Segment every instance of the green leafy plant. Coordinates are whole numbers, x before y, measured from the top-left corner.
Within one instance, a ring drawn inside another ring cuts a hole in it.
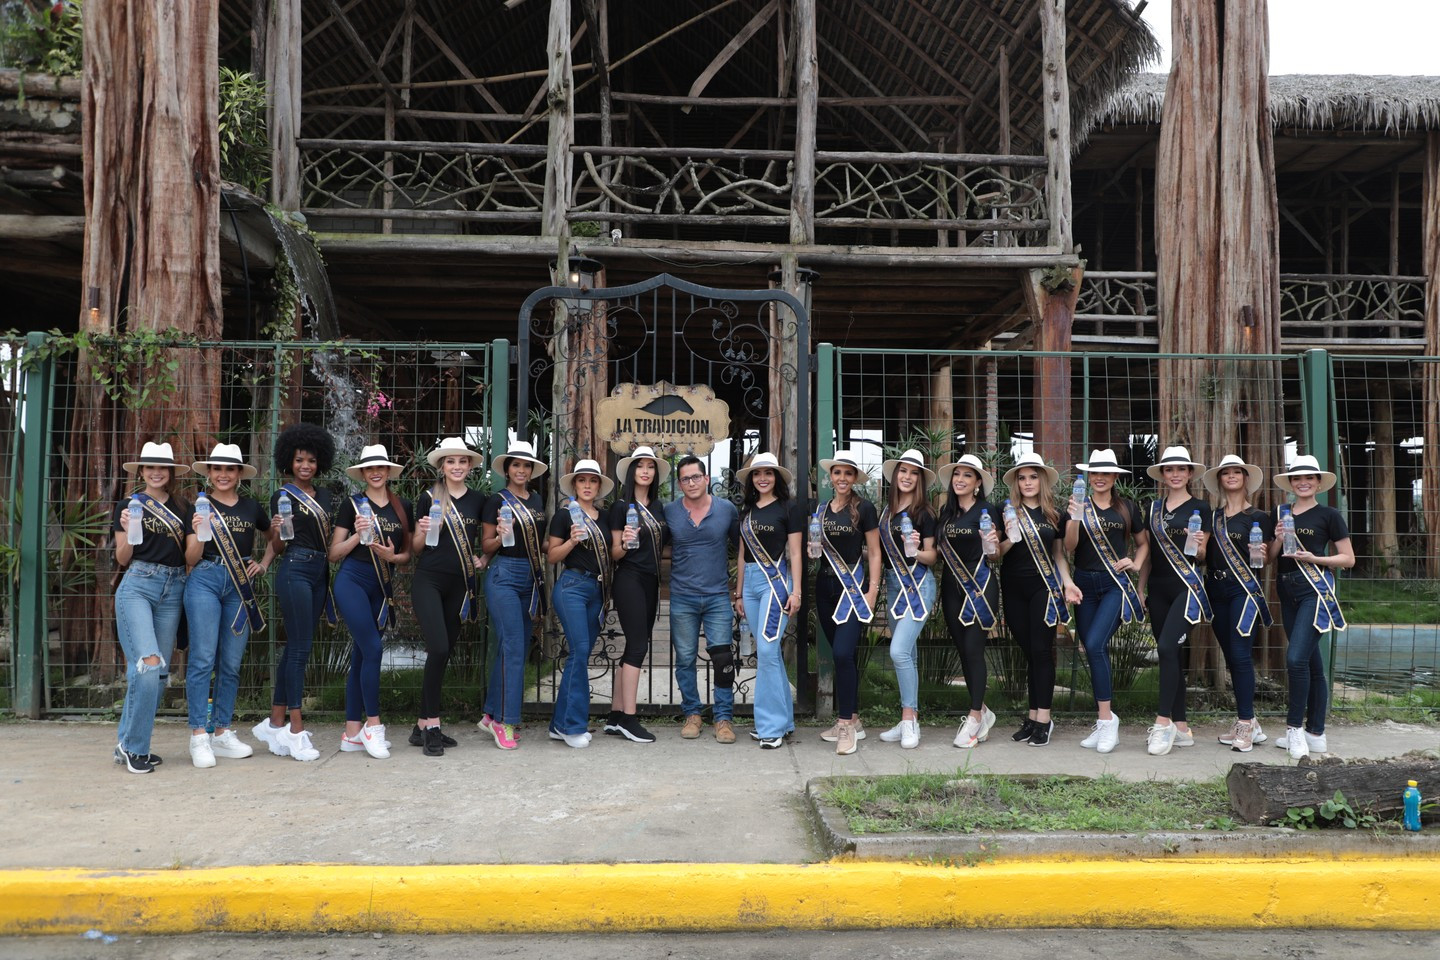
[[[1356,829],[1373,827],[1379,819],[1371,813],[1356,811],[1341,791],[1337,790],[1332,798],[1324,801],[1317,807],[1309,806],[1288,808],[1285,817],[1277,821],[1277,825],[1300,829],[1335,828]]]
[[[8,8],[13,12],[0,21],[0,66],[9,66],[60,77],[79,77],[83,69],[83,10],[81,0],[67,0],[35,10],[27,4]]]
[[[172,348],[197,342],[195,336],[175,328],[159,330],[141,327],[121,334],[92,334],[83,330],[69,336],[53,329],[50,338],[42,348],[26,350],[21,362],[28,370],[45,360],[78,352],[89,356],[88,372],[93,381],[100,385],[110,399],[132,411],[147,409],[173,394],[181,362]]]
[[[221,66],[219,72],[219,102],[218,125],[221,176],[246,188],[257,195],[263,195],[270,180],[271,157],[266,125],[266,94],[264,82],[252,73]]]

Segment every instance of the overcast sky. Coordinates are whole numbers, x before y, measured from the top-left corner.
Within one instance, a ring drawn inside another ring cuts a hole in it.
[[[1270,22],[1270,73],[1275,74],[1413,74],[1440,75],[1440,56],[1435,43],[1436,27],[1440,27],[1440,4],[1433,0],[1269,0]],[[1171,0],[1152,0],[1141,15],[1167,51],[1165,62],[1147,69],[1168,71]]]

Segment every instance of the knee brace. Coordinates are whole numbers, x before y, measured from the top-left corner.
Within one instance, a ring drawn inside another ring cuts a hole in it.
[[[717,689],[728,689],[733,687],[735,673],[733,645],[732,646],[712,647],[708,649],[714,671],[714,684]]]

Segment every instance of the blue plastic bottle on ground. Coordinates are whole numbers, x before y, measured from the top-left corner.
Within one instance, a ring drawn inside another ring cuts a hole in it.
[[[1419,832],[1421,828],[1420,819],[1420,811],[1421,797],[1416,780],[1409,780],[1408,785],[1402,795],[1404,812],[1403,817],[1404,829],[1408,831]]]

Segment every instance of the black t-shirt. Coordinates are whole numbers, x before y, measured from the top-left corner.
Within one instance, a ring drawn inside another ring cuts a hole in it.
[[[927,510],[921,515],[910,514],[910,521],[920,536],[920,542],[922,549],[926,539],[937,537],[938,520],[932,511]],[[899,512],[889,518],[888,530],[881,530],[881,537],[889,535],[902,557],[904,556],[904,540]],[[882,550],[887,550],[884,554],[884,563],[886,568],[893,568],[888,550],[882,542]],[[917,579],[923,571],[924,565],[918,564],[915,574]]]
[[[1342,514],[1334,508],[1319,503],[1302,513],[1294,514],[1296,535],[1302,549],[1317,555],[1328,555],[1330,544],[1346,539],[1351,535]],[[1281,554],[1277,568],[1281,575],[1298,569],[1295,561]],[[1278,530],[1278,523],[1273,516],[1272,521]]]
[[[832,510],[830,501],[826,501],[822,521],[826,536],[848,566],[852,568],[860,558],[865,544],[865,535],[879,526],[878,514],[873,504],[860,498],[856,504],[859,521],[858,526],[852,521],[849,504],[837,513]],[[822,562],[821,572],[833,575],[828,562]]]
[[[270,516],[258,502],[242,495],[235,506],[228,506],[212,497],[208,497],[212,510],[212,525],[223,521],[228,529],[241,557],[250,557],[255,550],[257,532],[269,531]],[[203,558],[219,559],[220,553],[213,538],[204,544]]]
[[[807,519],[803,510],[795,500],[782,501],[777,499],[763,507],[753,507],[740,521],[742,531],[749,526],[772,561],[778,564],[788,556],[788,536],[795,533],[805,534]],[[746,550],[746,562],[754,562],[755,558],[747,545]]]
[[[1069,516],[1061,511],[1057,523],[1051,523],[1041,507],[1029,507],[1021,504],[1016,506],[1016,511],[1024,510],[1033,521],[1041,541],[1045,556],[1054,568],[1054,545],[1058,538],[1062,540]],[[1002,577],[1008,581],[1017,578],[1040,578],[1041,574],[1029,547],[1023,538],[1006,552],[1002,568]],[[1003,515],[995,522],[1003,529]]]
[[[948,517],[940,525],[940,533],[970,571],[975,570],[979,560],[983,555],[983,544],[978,530],[982,511],[988,510],[1000,541],[1007,539],[1000,510],[988,501],[978,500],[969,509]],[[948,570],[942,557],[939,566]]]
[[[295,497],[291,496],[291,500],[295,537],[286,544],[286,548],[297,547],[326,552],[330,546],[318,519],[311,514]],[[316,486],[311,498],[328,514],[332,529],[335,521],[334,494],[330,489]],[[279,498],[281,491],[277,489],[270,499],[270,516],[277,516],[279,512]]]
[[[192,521],[193,509],[188,502],[177,496],[171,496],[164,506],[181,521],[180,539],[178,543],[160,519],[146,510],[143,517],[144,535],[143,543],[132,546],[132,563],[137,561],[175,567],[185,566],[183,545],[186,537],[192,533]],[[129,507],[130,501],[128,497],[118,503],[113,517],[112,530],[121,533],[120,517]]]
[[[1145,530],[1151,531],[1150,568],[1150,578],[1170,580],[1179,583],[1180,579],[1153,535],[1152,514],[1157,510],[1162,511],[1163,526],[1169,539],[1182,556],[1190,520],[1195,511],[1199,512],[1202,531],[1208,533],[1212,530],[1213,507],[1198,498],[1191,497],[1172,511],[1167,511],[1162,500],[1154,500],[1147,503],[1144,513]],[[1193,566],[1203,563],[1205,559],[1202,555],[1192,558],[1186,558]]]
[[[425,547],[420,554],[417,566],[418,570],[435,573],[452,573],[460,571],[460,555],[449,527],[442,515],[439,542],[436,547]],[[481,532],[480,519],[487,497],[481,491],[468,490],[462,496],[450,498],[459,516],[472,552],[478,554]],[[429,515],[432,504],[432,493],[426,490],[415,502],[415,522]]]
[[[521,508],[528,510],[539,538],[539,555],[543,562],[545,551],[545,523],[543,501],[539,493],[532,492],[521,503]],[[499,548],[497,555],[525,559],[529,559],[521,529],[521,513],[517,509],[513,527],[516,541],[513,546]],[[484,524],[498,525],[499,512],[504,499],[498,491],[486,500],[483,507],[481,517]]]
[[[659,574],[656,557],[670,540],[668,524],[663,511],[657,502],[645,508],[658,526],[660,543],[656,546],[650,527],[642,518],[639,527],[639,545],[637,549],[627,551],[617,564],[617,570],[622,568],[654,576]],[[626,517],[630,504],[617,500],[610,508],[608,514],[609,527],[611,531],[622,531],[626,525]],[[642,509],[637,504],[637,512]]]
[[[1132,501],[1113,497],[1110,508],[1102,509],[1093,504],[1099,524],[1117,560],[1129,556],[1127,534],[1133,534],[1144,529],[1144,516],[1138,505]],[[1075,553],[1075,565],[1077,569],[1095,572],[1104,572],[1106,568],[1097,549],[1083,523],[1074,520],[1081,525]],[[1127,531],[1125,518],[1128,512],[1129,525]],[[1124,511],[1121,510],[1120,503],[1124,503]]]
[[[1222,529],[1216,531],[1207,547],[1206,556],[1207,571],[1228,571],[1229,567],[1221,550],[1220,537],[1227,536],[1245,564],[1249,566],[1249,542],[1253,524],[1258,522],[1264,543],[1270,543],[1274,539],[1275,523],[1270,515],[1253,506],[1232,517],[1226,517]],[[1213,529],[1213,511],[1211,516]]]
[[[601,533],[597,539],[593,529],[589,539],[576,543],[563,562],[564,568],[582,571],[598,576],[603,572],[596,552],[608,556],[611,545],[611,533],[609,520],[604,510],[598,510],[598,517],[592,518]],[[572,519],[568,507],[557,511],[551,519],[549,535],[567,541],[571,535]]]
[[[392,493],[388,504],[382,507],[370,501],[371,510],[374,516],[374,529],[377,539],[381,538],[399,552],[406,552],[406,538],[414,526],[415,515],[410,502]],[[345,530],[347,535],[355,530],[357,515],[356,504],[353,498],[347,496],[339,507],[335,522],[336,528]],[[359,562],[369,565],[373,562],[369,554],[368,546],[358,546],[344,558],[344,563]],[[397,499],[405,510],[405,522],[403,526],[394,506]]]

